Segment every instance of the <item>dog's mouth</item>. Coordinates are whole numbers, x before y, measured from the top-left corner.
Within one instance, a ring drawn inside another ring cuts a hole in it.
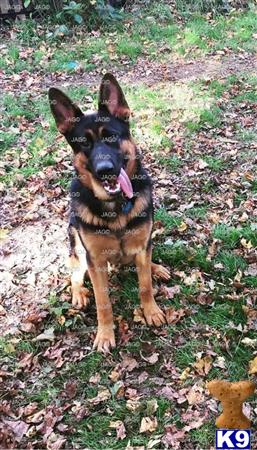
[[[111,175],[112,176],[107,176],[103,179],[102,183],[103,187],[108,194],[112,196],[118,195],[123,191],[124,195],[130,199],[133,197],[133,190],[131,182],[127,174],[123,168],[122,168],[118,177]]]
[[[113,196],[119,194],[121,191],[121,187],[117,177],[112,176],[103,180],[102,183],[103,187],[108,194]]]

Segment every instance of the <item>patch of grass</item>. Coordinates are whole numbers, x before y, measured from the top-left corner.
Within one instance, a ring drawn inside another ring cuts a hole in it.
[[[257,193],[257,180],[253,180],[251,183],[251,190],[255,193]]]
[[[220,118],[221,112],[220,108],[214,106],[209,109],[204,109],[200,111],[199,116],[196,120],[190,120],[185,122],[185,125],[188,130],[192,132],[196,132],[202,129],[207,127],[210,128],[215,128],[219,126],[220,124]]]
[[[251,288],[257,288],[257,277],[255,276],[246,276],[242,278],[242,282],[247,286]]]
[[[243,227],[239,227],[237,228],[223,224],[216,224],[213,230],[213,237],[221,240],[225,248],[231,249],[235,248],[240,245],[240,240],[243,238],[251,242],[254,247],[257,245],[257,236],[256,231],[252,225],[247,224]]]
[[[202,351],[204,346],[204,341],[200,340],[188,340],[185,344],[180,346],[180,347],[175,349],[175,361],[177,366],[182,370],[194,363],[196,359],[196,353]]]
[[[216,187],[213,181],[211,180],[207,180],[206,182],[205,180],[202,186],[202,191],[206,193],[213,191],[217,188]]]
[[[227,46],[237,53],[240,47],[252,52],[254,51],[254,34],[257,28],[257,22],[256,15],[250,10],[248,10],[239,15],[237,13],[233,13],[229,16],[220,15],[216,17],[214,21],[210,21],[205,17],[198,14],[190,15],[182,34],[182,40],[180,44],[180,51],[185,53],[188,52],[192,57],[192,52],[196,54],[200,51],[205,52],[216,50],[222,50]]]
[[[231,347],[231,357],[227,358],[228,362],[227,367],[228,367],[229,381],[237,381],[243,379],[245,379],[249,369],[249,362],[253,357],[252,350],[240,345],[240,339],[237,339]]]
[[[120,56],[124,55],[129,57],[133,63],[134,62],[135,62],[137,58],[140,54],[142,54],[143,49],[142,45],[138,42],[128,42],[125,38],[124,40],[120,40],[117,45],[117,54]]]
[[[249,130],[241,130],[237,133],[237,137],[241,140],[245,142],[250,142],[248,143],[256,142],[257,140],[257,133],[253,131]]]
[[[225,161],[223,159],[211,156],[204,156],[203,159],[208,165],[209,169],[210,169],[214,172],[218,172],[224,169],[225,165]]]
[[[240,324],[245,325],[246,321],[242,308],[243,301],[239,301],[233,304],[216,301],[215,304],[207,309],[203,307],[199,308],[198,312],[193,316],[194,323],[195,322],[208,325],[214,329],[222,332],[226,332],[230,329],[229,322],[233,322],[236,326]]]
[[[4,132],[0,130],[0,140],[1,148],[0,153],[2,153],[7,150],[13,145],[17,142],[18,137],[17,134],[12,133]]]
[[[186,211],[186,216],[197,219],[204,219],[206,216],[208,208],[207,206],[200,206],[198,207],[194,207],[187,210]]]
[[[180,242],[177,242],[173,245],[166,245],[158,244],[160,245],[155,245],[153,251],[153,258],[155,261],[159,261],[159,260],[164,262],[172,267],[183,267],[185,262],[187,262],[188,258],[188,249],[185,244],[184,244]]]
[[[60,386],[56,386],[52,384],[48,384],[47,386],[40,386],[40,387],[36,392],[32,391],[29,396],[31,402],[37,402],[41,404],[41,405],[45,407],[46,406],[54,400],[57,400],[59,394],[60,388]]]
[[[93,352],[83,358],[83,360],[75,363],[69,363],[66,369],[66,373],[69,374],[69,378],[70,377],[72,373],[72,376],[84,382],[87,382],[91,376],[99,371],[101,371],[102,366],[103,368],[104,359],[103,355],[99,353],[95,352]]]
[[[214,259],[214,264],[221,263],[223,267],[223,268],[217,271],[220,272],[220,277],[230,278],[234,277],[238,271],[239,270],[243,271],[246,268],[247,264],[245,260],[240,256],[236,255],[231,252],[227,251],[221,251]]]
[[[166,209],[162,208],[159,208],[159,209],[155,211],[155,220],[157,221],[161,221],[167,230],[168,231],[169,231],[177,227],[181,224],[182,220],[181,218],[177,216],[167,212]]]
[[[176,241],[173,245],[167,245],[159,244],[154,246],[153,253],[155,260],[160,260],[173,267],[184,269],[187,267],[197,268],[205,272],[209,272],[212,268],[212,264],[207,258],[208,251],[207,248],[201,247],[189,247],[180,241]]]
[[[173,156],[163,156],[157,157],[157,158],[160,163],[161,164],[167,167],[168,170],[174,173],[178,172],[178,170],[182,165],[183,164],[180,158],[175,155],[171,155]]]
[[[196,444],[198,449],[199,448],[205,449],[210,448],[210,445],[214,447],[215,441],[215,427],[214,423],[210,422],[208,422],[201,426],[200,428],[192,430],[191,433],[192,441]]]

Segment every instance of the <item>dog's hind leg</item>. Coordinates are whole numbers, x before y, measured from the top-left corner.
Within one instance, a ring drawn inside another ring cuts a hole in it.
[[[161,279],[165,281],[168,281],[170,278],[170,271],[162,265],[151,262],[151,267],[152,277],[154,278]]]
[[[86,251],[82,244],[77,230],[74,226],[70,224],[68,231],[70,244],[69,267],[71,270],[71,283],[72,301],[72,305],[79,308],[87,307],[89,300],[89,293],[88,289],[84,285],[84,280],[87,273],[87,268]]]

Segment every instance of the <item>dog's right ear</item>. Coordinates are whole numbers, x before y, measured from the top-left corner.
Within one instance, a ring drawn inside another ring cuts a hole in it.
[[[50,88],[48,93],[51,110],[56,122],[57,127],[60,132],[65,135],[68,132],[74,127],[75,123],[83,114],[79,107],[70,100],[68,96],[66,96],[63,92],[56,88]]]

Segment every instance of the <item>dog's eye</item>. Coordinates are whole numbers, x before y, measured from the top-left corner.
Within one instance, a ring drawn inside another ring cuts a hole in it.
[[[83,138],[81,143],[81,147],[82,151],[87,152],[91,150],[93,146],[93,142],[91,137],[87,136],[86,136],[84,137]]]

